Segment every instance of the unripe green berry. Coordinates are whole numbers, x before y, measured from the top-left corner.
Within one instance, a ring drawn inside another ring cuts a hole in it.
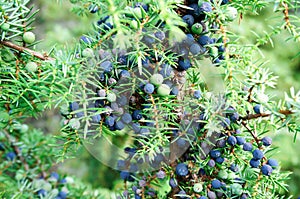
[[[138,22],[136,20],[132,20],[130,23],[130,27],[133,29],[137,29],[138,27]]]
[[[225,12],[226,18],[230,21],[232,21],[237,18],[238,12],[236,8],[232,7],[227,7]]]
[[[22,133],[26,133],[27,132],[29,127],[27,126],[29,125],[23,124],[22,124],[20,128],[20,132]]]
[[[133,8],[129,6],[127,6],[123,9],[125,10],[125,15],[128,17],[133,17]]]
[[[227,179],[228,177],[228,173],[224,170],[220,170],[218,174],[218,178],[223,179]]]
[[[71,128],[76,130],[80,128],[80,123],[78,119],[77,118],[73,118],[69,121],[69,125]]]
[[[26,43],[30,44],[34,42],[36,38],[35,39],[35,34],[32,32],[25,32],[23,35],[23,41]]]
[[[10,24],[6,23],[4,23],[1,25],[1,29],[4,31],[8,31],[10,27]]]
[[[199,193],[203,191],[203,185],[200,183],[196,183],[195,185],[194,183],[193,190],[195,193]]]
[[[230,186],[231,190],[231,193],[234,195],[241,195],[243,192],[243,188],[240,184],[236,183],[234,183]]]
[[[169,86],[165,84],[163,84],[159,86],[157,90],[157,94],[161,96],[168,96],[170,94],[171,90]]]
[[[38,67],[38,65],[34,62],[28,62],[25,67],[28,72],[36,72]]]
[[[152,83],[154,85],[158,86],[162,84],[164,79],[162,75],[160,74],[153,74],[150,79],[150,83]]]
[[[107,100],[110,102],[115,102],[117,97],[116,94],[111,92],[112,93],[108,93],[107,96]]]
[[[82,52],[82,56],[85,57],[93,57],[94,55],[94,53],[92,49],[90,48],[85,48]]]
[[[193,26],[191,28],[191,29],[194,34],[198,34],[198,35],[202,33],[203,29],[203,28],[202,24],[198,23],[197,23],[193,24]]]
[[[142,19],[142,12],[140,7],[135,7],[137,8],[133,8],[133,12],[136,17],[140,19],[141,17]]]
[[[210,56],[213,56],[211,57],[216,58],[218,55],[218,48],[216,47],[211,47],[209,51]]]

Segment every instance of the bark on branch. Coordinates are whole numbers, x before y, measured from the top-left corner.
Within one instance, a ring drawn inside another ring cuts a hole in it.
[[[9,41],[0,41],[0,45],[2,45],[16,50],[20,52],[26,52],[37,58],[38,58],[42,60],[55,60],[54,58],[47,56],[49,55],[43,54],[39,52],[34,51],[28,48],[17,45]]]
[[[238,120],[246,121],[244,120],[248,120],[264,117],[268,117],[272,115],[272,114],[261,113],[259,114],[250,114],[243,117],[239,117],[241,118]],[[286,116],[289,115],[293,114],[293,112],[289,110],[279,110],[278,112]]]

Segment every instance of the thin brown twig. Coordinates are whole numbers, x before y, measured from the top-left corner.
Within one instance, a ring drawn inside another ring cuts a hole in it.
[[[2,45],[16,50],[20,52],[26,52],[37,58],[41,59],[42,60],[56,60],[53,58],[48,56],[48,55],[40,53],[41,52],[37,52],[28,48],[17,45],[9,41],[0,41],[0,45]]]
[[[29,170],[29,166],[24,158],[21,153],[20,149],[14,144],[10,135],[7,131],[4,130],[3,133],[4,131],[5,136],[9,142],[12,146],[17,156],[20,160],[24,166],[24,168],[27,172]]]
[[[287,3],[283,2],[282,3],[282,4],[284,8],[283,12],[284,14],[284,19],[286,23],[285,28],[292,26],[291,25],[289,18],[289,9]]]
[[[246,120],[250,120],[259,118],[268,117],[272,115],[271,113],[262,113],[258,114],[250,114],[243,117],[240,117],[239,120],[246,121]],[[293,114],[293,112],[289,110],[279,110],[278,112],[286,116]]]
[[[247,125],[245,121],[241,121],[243,122],[241,123],[248,131],[252,136],[259,147],[259,141],[260,141],[257,136],[256,133],[251,130]]]

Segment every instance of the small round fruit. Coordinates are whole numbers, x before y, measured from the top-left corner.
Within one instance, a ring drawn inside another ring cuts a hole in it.
[[[183,176],[183,177],[187,175],[188,175],[189,172],[188,167],[186,164],[182,163],[181,163],[177,165],[176,168],[176,174],[179,176]]]
[[[138,22],[136,20],[132,20],[130,23],[130,28],[135,29],[139,28],[138,27]]]
[[[160,74],[153,74],[150,78],[150,83],[151,83],[157,86],[161,85],[164,79],[162,75]]]
[[[17,156],[15,152],[8,152],[5,156],[5,158],[9,161],[13,161]]]
[[[221,188],[221,182],[217,179],[215,179],[211,182],[212,188],[217,189]]]
[[[152,94],[153,93],[155,88],[154,87],[152,84],[148,83],[144,86],[144,91],[148,94]]]
[[[260,114],[261,114],[262,110],[262,106],[259,104],[258,104],[254,106],[253,109],[255,113]]]
[[[26,43],[30,44],[34,42],[36,38],[35,39],[35,34],[32,32],[25,32],[23,35],[23,41]]]
[[[266,146],[270,146],[272,143],[272,138],[270,137],[264,137],[262,140],[263,145]]]
[[[238,183],[234,183],[230,186],[231,190],[231,193],[234,195],[241,195],[243,191],[243,187],[239,184]]]
[[[184,59],[180,59],[178,63],[178,70],[180,71],[184,71],[190,68],[191,66],[191,61],[189,59],[185,58]]]
[[[194,183],[193,190],[195,193],[199,193],[203,191],[203,185],[200,183],[196,183],[195,185]]]
[[[194,23],[196,24],[193,24],[191,30],[192,28],[192,32],[195,34],[199,34],[198,35],[202,33],[203,29],[203,28],[202,24],[198,23]]]
[[[141,17],[142,19],[142,12],[140,7],[135,7],[137,8],[133,8],[133,10],[132,10],[135,16],[140,19]]]
[[[196,99],[200,99],[201,97],[201,91],[199,90],[195,90],[194,92],[194,96]]]
[[[236,8],[232,7],[227,7],[226,11],[225,11],[227,19],[230,21],[232,21],[237,18],[238,14],[238,12]]]
[[[263,175],[270,176],[272,174],[273,170],[273,169],[270,165],[266,164],[262,166],[261,170]]]
[[[107,96],[107,100],[110,102],[115,102],[117,98],[116,95],[117,94],[110,92],[112,93],[108,93]]]
[[[215,167],[216,164],[214,160],[212,159],[210,159],[207,164],[209,167]]]
[[[274,169],[278,167],[279,165],[278,161],[274,159],[269,159],[267,163],[269,165]]]
[[[252,151],[253,147],[253,145],[252,144],[247,142],[248,143],[244,143],[243,146],[243,150],[246,151]]]
[[[159,86],[157,90],[157,94],[161,96],[166,96],[170,95],[171,90],[169,86],[165,84],[163,84]]]
[[[186,15],[182,17],[183,21],[190,27],[194,24],[194,17],[191,15]]]
[[[175,188],[179,185],[178,184],[175,178],[171,178],[169,181],[169,186],[170,184],[171,188]]]
[[[210,56],[213,56],[211,57],[216,58],[218,55],[218,48],[216,47],[211,47],[209,51]]]
[[[71,128],[76,130],[80,128],[80,123],[78,119],[77,118],[73,118],[69,121],[69,125]]]
[[[220,170],[218,174],[218,178],[223,179],[227,179],[228,177],[228,173],[224,170]]]
[[[231,164],[229,169],[233,172],[238,172],[239,170],[239,169],[238,165],[234,164]]]
[[[10,27],[10,24],[6,23],[4,23],[1,25],[1,29],[4,31],[8,31]]]
[[[94,55],[94,53],[92,49],[91,48],[87,48],[82,51],[82,56],[85,57],[93,57]]]
[[[254,159],[259,160],[260,160],[264,157],[264,153],[260,150],[259,149],[255,149],[252,154]]]
[[[210,151],[210,154],[211,158],[215,159],[221,156],[221,152],[218,150],[214,150]]]
[[[210,43],[211,39],[210,37],[206,35],[203,35],[198,38],[198,43],[203,46],[204,46]]]
[[[258,168],[261,162],[259,161],[261,160],[257,160],[253,158],[250,160],[250,164],[252,168]]]
[[[20,128],[20,132],[22,133],[26,133],[27,132],[29,128],[27,124],[22,124]]]
[[[189,49],[192,54],[195,55],[196,55],[203,52],[203,51],[199,44],[195,43],[191,45]]]
[[[28,62],[25,67],[28,72],[36,72],[38,68],[38,65],[34,62]]]

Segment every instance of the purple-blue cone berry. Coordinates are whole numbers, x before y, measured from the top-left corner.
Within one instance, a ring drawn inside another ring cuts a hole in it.
[[[253,109],[255,113],[260,114],[261,113],[261,109],[262,109],[260,104],[258,104],[254,106]]]
[[[235,136],[229,136],[227,140],[227,143],[232,146],[236,145],[237,144],[237,140]]]
[[[221,152],[218,150],[214,150],[210,151],[210,154],[211,158],[215,159],[221,156]]]
[[[262,140],[263,145],[266,146],[270,146],[272,143],[272,138],[270,137],[264,137]]]
[[[187,24],[190,28],[194,23],[195,20],[193,16],[191,15],[184,15],[182,18],[185,23],[187,23]]]
[[[266,164],[262,166],[261,170],[263,175],[270,176],[272,174],[273,170],[271,166],[267,164]]]
[[[149,83],[147,83],[144,87],[144,91],[148,94],[152,94],[154,91],[154,85]]]
[[[258,168],[260,165],[260,160],[258,160],[253,158],[250,160],[250,164],[252,168]]]
[[[171,178],[169,181],[169,186],[170,184],[171,188],[175,188],[179,185],[178,184],[175,178]]]
[[[182,163],[181,163],[176,166],[176,170],[175,170],[177,175],[183,177],[187,175],[188,175],[189,171],[188,170],[188,166],[186,164]]]
[[[221,183],[218,179],[214,179],[211,183],[211,184],[214,189],[218,189],[221,188]]]
[[[246,141],[244,137],[242,137],[238,136],[237,138],[236,136],[237,142],[238,145],[242,145],[245,144]]]
[[[248,143],[244,143],[243,146],[243,150],[246,151],[252,151],[253,147],[253,145],[252,144],[247,142]]]
[[[260,150],[259,149],[255,149],[252,153],[254,159],[260,160],[264,157],[264,153]]]
[[[269,159],[267,162],[268,166],[269,165],[274,169],[278,167],[279,165],[278,161],[274,159]]]

